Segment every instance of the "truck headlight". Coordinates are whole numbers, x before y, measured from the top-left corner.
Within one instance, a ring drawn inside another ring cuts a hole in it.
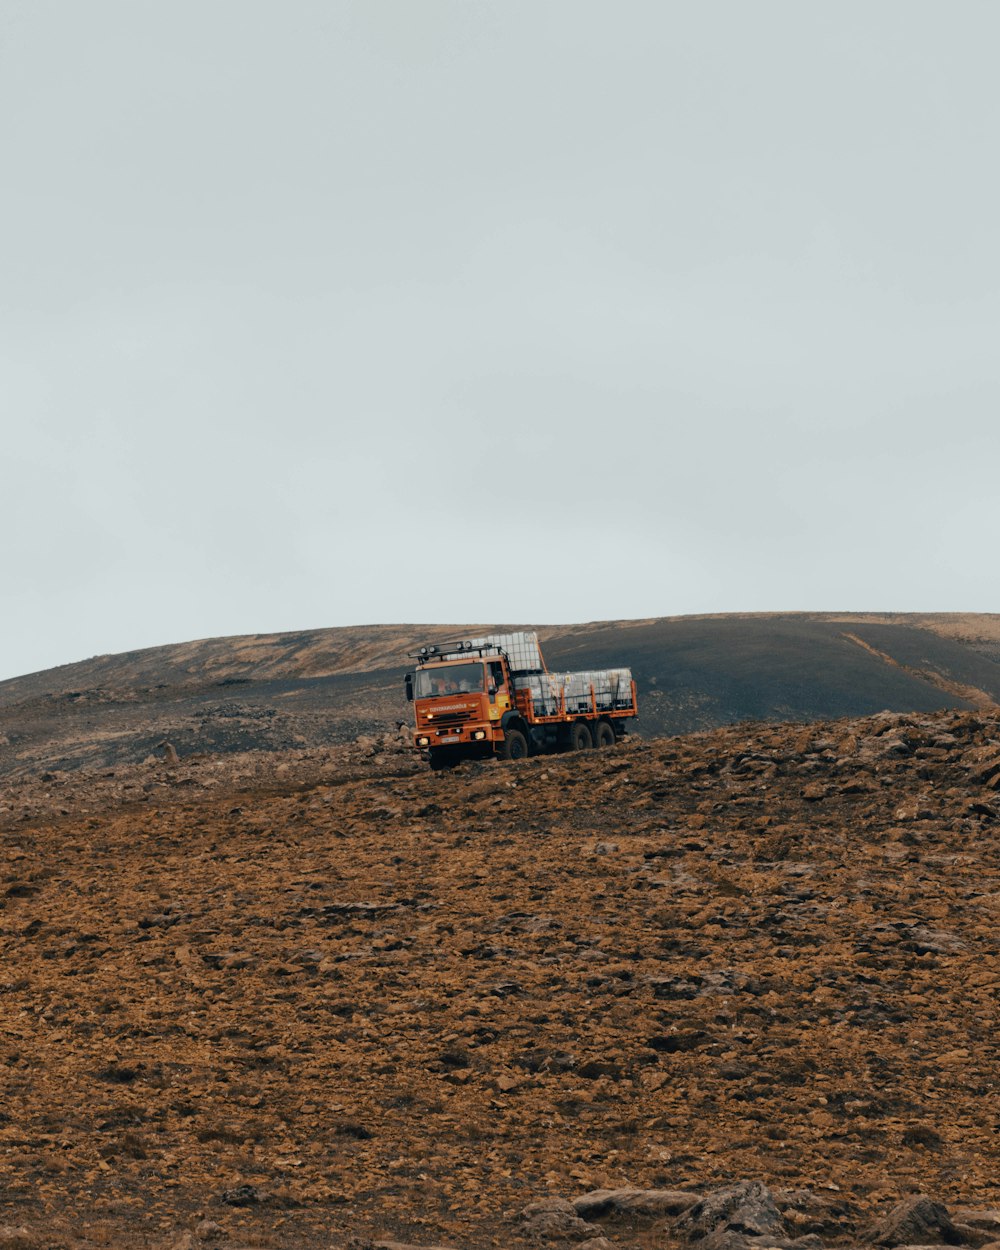
[[[485,739],[486,735],[485,730],[479,729],[472,732],[472,739],[477,741]]]
[[[425,747],[429,746],[429,738],[425,736],[417,738],[417,745],[420,747]]]

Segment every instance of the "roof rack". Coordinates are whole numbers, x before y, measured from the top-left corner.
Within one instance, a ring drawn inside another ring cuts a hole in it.
[[[503,650],[498,644],[486,642],[477,642],[470,640],[457,640],[448,642],[425,645],[417,651],[408,654],[408,658],[423,659],[439,659],[454,656],[480,654],[503,654]]]

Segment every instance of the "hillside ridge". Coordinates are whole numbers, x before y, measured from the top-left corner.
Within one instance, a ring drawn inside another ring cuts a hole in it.
[[[606,620],[567,624],[376,624],[210,637],[122,652],[104,654],[0,681],[0,706],[45,693],[82,685],[120,684],[169,677],[174,682],[213,680],[251,675],[273,679],[292,676],[322,677],[404,666],[409,652],[428,640],[494,630],[535,629],[543,643],[603,630],[683,623],[729,621],[762,622],[779,620],[906,625],[974,645],[1000,645],[1000,614],[919,613],[777,612],[722,613]]]
[[[216,755],[255,749],[283,750],[345,743],[360,735],[392,733],[411,716],[401,684],[409,652],[423,642],[499,627],[481,624],[363,626],[203,640],[102,657],[0,683],[0,776],[140,761],[152,755],[166,738],[182,753]],[[873,713],[988,708],[1000,702],[1000,616],[815,613],[759,613],[596,622],[538,627],[546,657],[552,670],[630,666],[637,681],[640,715],[635,731],[647,737],[705,729],[742,721],[814,720]]]

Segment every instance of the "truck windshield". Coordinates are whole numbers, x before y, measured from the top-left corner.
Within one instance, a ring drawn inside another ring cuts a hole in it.
[[[476,663],[460,664],[429,670],[417,670],[414,691],[416,699],[468,693],[481,693],[484,689],[484,669],[481,661]]]

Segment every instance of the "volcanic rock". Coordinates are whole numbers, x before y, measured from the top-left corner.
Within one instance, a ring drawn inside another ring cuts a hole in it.
[[[521,1213],[524,1229],[529,1235],[546,1240],[565,1240],[580,1241],[600,1236],[600,1230],[579,1217],[572,1203],[562,1198],[548,1198],[529,1204]]]
[[[983,1209],[962,1207],[956,1210],[953,1217],[957,1225],[970,1227],[1000,1240],[1000,1209]]]
[[[594,1190],[571,1201],[578,1215],[588,1220],[619,1216],[654,1219],[679,1215],[688,1210],[699,1201],[699,1195],[675,1190],[659,1189],[644,1190],[635,1188]]]
[[[373,1243],[373,1250],[454,1250],[454,1248],[436,1244],[405,1242],[394,1240],[379,1240]]]
[[[924,1195],[917,1195],[907,1199],[895,1206],[891,1211],[862,1234],[862,1240],[883,1247],[946,1245],[953,1246],[963,1244],[962,1234],[955,1226],[946,1207]]]
[[[0,1225],[0,1250],[38,1250],[44,1240],[39,1235],[27,1227],[12,1225]]]
[[[691,1243],[700,1243],[712,1235],[725,1233],[757,1238],[766,1236],[783,1238],[788,1230],[768,1188],[759,1181],[744,1181],[735,1185],[714,1191],[701,1198],[681,1215],[674,1227],[675,1234]],[[714,1247],[722,1244],[717,1241],[712,1241]]]

